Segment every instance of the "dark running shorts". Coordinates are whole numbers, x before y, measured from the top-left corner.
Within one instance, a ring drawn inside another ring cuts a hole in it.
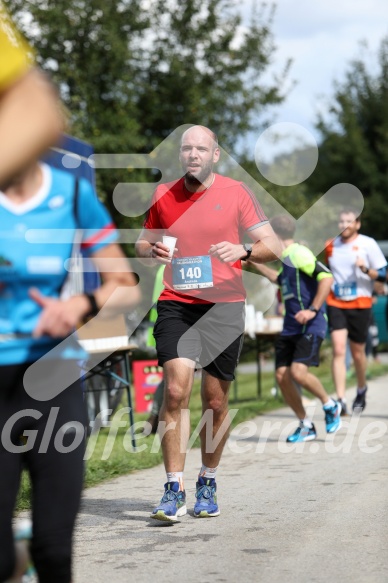
[[[372,314],[372,308],[354,309],[343,309],[331,306],[327,306],[327,312],[329,323],[329,331],[345,329],[348,331],[348,336],[351,341],[362,344],[366,343],[368,333],[368,329],[371,322]]]
[[[281,336],[276,340],[275,347],[275,356],[276,368],[285,366],[288,367],[294,362],[299,362],[304,364],[307,366],[319,366],[319,352],[323,339],[316,335],[307,332],[306,334],[302,334],[286,336]]]
[[[242,348],[245,319],[245,302],[237,302],[210,304],[190,304],[176,301],[164,300],[157,303],[158,317],[154,329],[159,365],[163,366],[167,361],[178,358],[186,358],[199,363],[210,375],[223,380],[232,381]]]

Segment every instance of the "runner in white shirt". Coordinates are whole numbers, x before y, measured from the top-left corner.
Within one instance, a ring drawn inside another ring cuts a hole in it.
[[[358,234],[361,224],[358,214],[352,209],[345,209],[340,214],[339,227],[343,233],[326,246],[326,257],[328,265],[334,277],[332,289],[327,299],[329,326],[333,348],[333,362],[332,366],[333,378],[338,398],[341,402],[343,414],[347,413],[345,396],[346,382],[346,367],[345,363],[346,347],[348,337],[357,377],[357,394],[353,404],[353,410],[362,411],[366,404],[366,370],[367,362],[365,352],[365,347],[371,315],[372,303],[373,281],[386,274],[386,260],[380,248],[374,239],[363,235]]]

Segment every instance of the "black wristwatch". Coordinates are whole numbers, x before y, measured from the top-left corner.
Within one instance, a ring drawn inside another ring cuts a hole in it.
[[[96,316],[99,312],[99,310],[95,296],[93,293],[86,293],[84,294],[88,300],[90,304],[90,310],[86,313],[84,317],[87,318],[94,316]]]
[[[241,259],[243,260],[247,260],[250,258],[252,251],[253,245],[248,243],[244,243],[243,245],[243,249],[245,250],[247,254],[246,256]]]
[[[362,273],[368,275],[370,270],[368,267],[364,266],[361,269]]]
[[[316,315],[319,311],[314,305],[310,305],[308,309],[310,311],[312,311],[316,313]]]

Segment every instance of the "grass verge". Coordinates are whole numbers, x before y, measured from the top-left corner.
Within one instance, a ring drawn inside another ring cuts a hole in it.
[[[109,436],[109,428],[103,428],[96,437],[89,440],[88,449],[93,451],[86,463],[85,474],[85,486],[89,487],[110,479],[135,471],[152,467],[162,462],[162,455],[158,443],[158,439],[153,436],[138,439],[138,452],[132,450],[128,421],[124,424],[127,415],[121,415],[119,410],[113,417],[112,425],[117,431],[115,437]],[[274,396],[271,391],[274,385],[274,373],[262,373],[262,397],[259,401],[257,394],[257,379],[256,374],[238,374],[236,384],[231,386],[230,409],[238,409],[237,413],[232,422],[232,427],[261,414],[285,406],[281,396]],[[199,425],[201,417],[200,383],[197,379],[194,384],[190,405],[191,432]],[[28,509],[30,505],[30,486],[28,477],[24,472],[22,479],[17,506],[17,511]],[[315,371],[328,392],[332,394],[334,390],[329,363],[325,361]],[[368,368],[368,378],[374,378],[388,372],[388,364],[373,363]],[[135,414],[135,423],[147,420],[148,414]],[[348,387],[354,385],[354,377],[347,380]],[[198,439],[193,443],[194,447],[199,445]],[[306,396],[312,396],[306,392]]]

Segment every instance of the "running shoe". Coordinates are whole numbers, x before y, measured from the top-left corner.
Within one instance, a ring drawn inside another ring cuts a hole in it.
[[[196,485],[196,496],[197,500],[194,507],[194,516],[198,518],[203,518],[219,516],[220,512],[217,502],[217,494],[216,492],[217,488],[216,483],[214,478],[205,478],[200,476]]]
[[[352,406],[353,412],[358,413],[360,413],[365,409],[366,405],[366,398],[367,386],[361,393],[357,391],[357,394]]]
[[[292,443],[302,442],[309,441],[316,439],[317,433],[313,423],[311,428],[305,427],[302,421],[297,428],[294,433],[287,437],[287,442]]]
[[[341,413],[341,404],[337,401],[334,406],[330,408],[324,408],[325,417],[326,425],[326,429],[327,433],[334,433],[340,429],[341,425],[341,421],[340,417]]]
[[[340,404],[341,408],[341,412],[340,415],[343,416],[347,416],[348,412],[347,411],[347,406],[346,402],[341,399],[339,399],[336,401]]]
[[[171,522],[178,522],[178,518],[186,514],[187,513],[186,502],[186,495],[185,491],[179,491],[179,482],[170,482],[165,484],[165,491],[159,505],[153,511],[150,516],[151,518],[162,521]]]

